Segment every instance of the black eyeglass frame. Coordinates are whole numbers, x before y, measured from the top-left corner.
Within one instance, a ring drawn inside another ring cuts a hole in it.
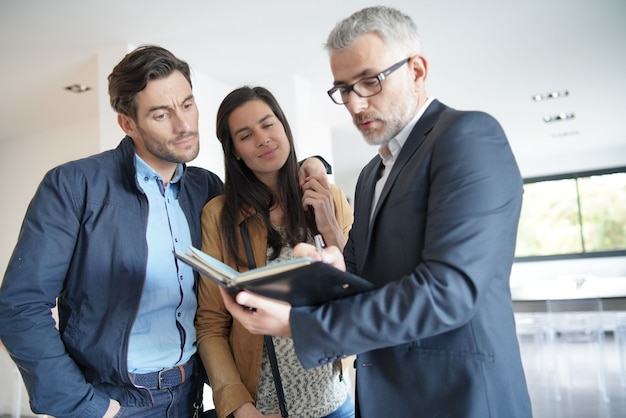
[[[349,96],[350,91],[352,91],[357,95],[362,98],[372,97],[382,92],[382,81],[392,73],[401,67],[409,61],[412,57],[408,57],[396,63],[375,76],[363,78],[348,86],[336,86],[327,91],[327,93],[333,102],[339,105],[347,104],[348,101],[343,102],[343,94]],[[356,85],[366,80],[378,80],[379,90],[372,94],[365,95],[358,92],[355,88]],[[339,102],[332,96],[338,91],[340,91],[341,102]]]

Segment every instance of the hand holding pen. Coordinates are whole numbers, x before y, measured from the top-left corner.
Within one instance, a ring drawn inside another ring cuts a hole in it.
[[[343,254],[339,248],[333,245],[326,247],[323,239],[321,235],[314,236],[315,245],[304,243],[297,244],[294,248],[294,254],[298,257],[310,257],[318,261],[322,261],[332,265],[340,270],[345,271],[346,269]]]
[[[323,249],[325,246],[325,244],[323,238],[321,234],[318,234],[314,236],[314,240],[316,249],[316,252],[321,255],[323,254]]]

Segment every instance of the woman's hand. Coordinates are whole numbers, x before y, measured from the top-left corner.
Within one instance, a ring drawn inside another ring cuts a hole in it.
[[[331,219],[336,223],[334,211],[334,204],[332,191],[327,179],[308,178],[300,185],[303,193],[302,202],[305,211],[313,208],[318,228],[323,234],[323,228],[329,224]]]
[[[305,212],[310,208],[314,208],[316,214],[322,215],[326,217],[330,216],[334,218],[334,205],[332,193],[329,180],[323,165],[317,158],[308,158],[302,165],[299,172],[300,185],[303,195],[302,202]]]
[[[334,245],[342,249],[345,245],[345,238],[336,218],[335,213],[333,194],[327,175],[324,172],[323,176],[315,175],[301,178],[302,198],[302,204],[305,211],[312,210],[315,218],[315,222],[318,230],[322,235],[327,245]]]
[[[327,171],[324,164],[318,158],[314,157],[310,157],[305,160],[301,165],[299,171],[299,177],[301,187],[307,178],[316,178],[320,180],[325,178],[327,183],[328,181]]]

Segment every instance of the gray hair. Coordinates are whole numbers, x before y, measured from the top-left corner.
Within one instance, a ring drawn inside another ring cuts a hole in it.
[[[358,36],[374,31],[391,49],[398,49],[409,55],[421,53],[421,44],[416,25],[410,17],[396,9],[383,6],[376,6],[363,9],[340,21],[330,33],[325,46],[328,52],[332,53],[348,47]]]

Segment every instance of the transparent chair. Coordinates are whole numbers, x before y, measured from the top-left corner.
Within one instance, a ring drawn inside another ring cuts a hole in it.
[[[553,299],[547,300],[550,327],[549,342],[553,364],[555,371],[553,375],[553,387],[556,400],[561,400],[564,388],[570,396],[578,390],[584,390],[586,385],[595,380],[602,401],[609,402],[609,396],[607,388],[605,364],[605,336],[602,321],[602,302],[600,298],[582,298],[578,299]]]
[[[549,357],[548,344],[549,328],[548,315],[544,312],[515,312],[516,332],[519,344],[526,376],[529,385],[535,382],[543,386],[548,384],[549,371],[551,362]]]
[[[619,362],[620,370],[620,380],[622,387],[626,388],[626,312],[621,312],[616,315],[616,320],[614,332],[614,336],[616,347],[618,351]]]

